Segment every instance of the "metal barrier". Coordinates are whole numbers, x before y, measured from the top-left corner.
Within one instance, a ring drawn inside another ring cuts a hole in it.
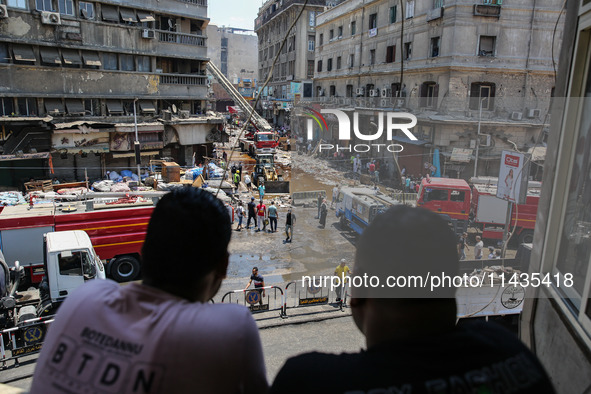
[[[266,312],[268,311],[279,310],[282,318],[286,316],[286,302],[283,290],[277,286],[266,286],[260,288],[235,290],[227,292],[222,298],[222,303],[240,303],[240,298],[242,298],[243,305],[248,307],[252,313]],[[273,297],[269,296],[269,291],[273,291]],[[238,294],[243,294],[244,297],[234,296]],[[279,301],[277,295],[278,291],[280,294]],[[266,296],[263,296],[263,291],[266,291]],[[273,308],[271,308],[271,301],[273,301]],[[225,301],[227,297],[229,301]],[[265,305],[265,297],[267,302]]]
[[[286,299],[287,299],[290,286],[293,288],[293,306],[289,305],[290,308],[311,306],[327,304],[331,303],[331,292],[328,286],[320,287],[314,286],[314,283],[311,283],[310,286],[303,287],[297,283],[302,281],[300,281],[292,281],[287,284],[285,290]],[[346,284],[340,288],[342,297],[339,302],[337,300],[338,293],[335,292],[335,296],[334,303],[339,303],[339,309],[342,310],[343,304],[346,297],[348,287]]]
[[[327,194],[325,190],[316,190],[318,191],[296,192],[292,193],[292,205],[296,206],[297,205],[303,205],[307,202],[313,202],[317,201],[318,195],[319,193],[325,199]]]
[[[7,369],[6,362],[10,360],[15,360],[14,367],[19,367],[19,362],[17,358],[32,354],[38,353],[41,349],[47,326],[54,320],[54,316],[48,316],[23,321],[20,326],[14,327],[0,331],[0,354],[2,365],[2,369]],[[11,356],[7,358],[4,338],[5,334],[8,337],[11,348]],[[18,332],[21,332],[21,336],[17,337]]]

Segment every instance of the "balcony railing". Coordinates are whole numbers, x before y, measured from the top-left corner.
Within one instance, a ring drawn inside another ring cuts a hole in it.
[[[207,36],[202,36],[190,34],[159,30],[157,30],[158,34],[159,41],[164,42],[181,44],[199,46],[205,47]]]
[[[194,4],[202,6],[207,6],[207,0],[176,0],[182,2]]]
[[[196,85],[203,86],[207,86],[207,77],[205,76],[186,75],[180,74],[159,74],[160,78],[160,84],[185,85],[190,85],[194,86]]]

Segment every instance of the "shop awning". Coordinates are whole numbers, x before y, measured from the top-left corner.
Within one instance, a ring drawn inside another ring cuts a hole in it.
[[[150,13],[143,11],[138,10],[137,12],[137,16],[140,22],[151,22],[155,21],[155,20],[154,16]]]
[[[99,58],[98,53],[94,52],[82,52],[82,57],[85,65],[88,66],[99,66],[99,68],[102,64]]]
[[[429,141],[419,140],[412,140],[409,138],[405,136],[394,136],[391,138],[395,141],[402,143],[410,144],[420,146],[424,145],[429,143]]]
[[[149,123],[137,123],[137,129],[139,133],[150,132],[155,133],[164,131],[164,126],[162,123],[153,122]],[[131,133],[135,132],[135,127],[134,123],[122,123],[118,124],[115,124],[115,128],[116,132],[122,133],[127,132]]]
[[[101,5],[102,18],[104,21],[119,22],[119,15],[117,12],[116,8],[107,6],[105,5]]]
[[[137,22],[137,19],[135,14],[133,10],[121,8],[120,11],[121,19],[126,22]]]
[[[119,158],[134,157],[136,153],[113,153],[113,158]],[[160,155],[160,151],[141,151],[139,156],[156,156]]]
[[[139,103],[140,108],[141,112],[148,113],[154,113],[157,111],[156,110],[152,102],[147,100],[140,100]]]
[[[47,113],[52,114],[61,114],[65,113],[65,108],[61,100],[59,99],[45,99],[44,102],[45,109]]]
[[[66,99],[66,107],[68,114],[83,114],[85,113],[85,109],[83,105],[81,100],[70,99]]]
[[[62,55],[64,63],[64,64],[71,65],[81,65],[82,61],[79,52],[75,50],[62,49]]]
[[[35,55],[32,49],[32,47],[28,46],[17,45],[13,45],[13,51],[14,59],[18,61],[29,62],[33,62],[33,64],[36,60],[36,59]]]
[[[61,65],[62,63],[59,53],[57,49],[58,48],[48,47],[41,47],[40,49],[41,61],[44,63]]]
[[[109,114],[123,114],[124,110],[121,102],[119,101],[111,100],[107,100],[107,103],[106,103]]]

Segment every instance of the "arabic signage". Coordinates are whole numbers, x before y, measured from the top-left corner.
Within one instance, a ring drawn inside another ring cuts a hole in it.
[[[454,148],[453,147],[452,154],[450,160],[456,162],[470,163],[472,155],[473,151],[472,149]]]

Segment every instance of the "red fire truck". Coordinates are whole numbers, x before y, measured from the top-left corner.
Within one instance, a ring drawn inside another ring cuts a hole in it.
[[[470,220],[482,231],[483,238],[501,240],[506,220],[508,202],[496,197],[496,188],[497,178],[486,177],[488,178],[471,178],[472,189],[465,180],[446,178],[428,178],[422,180],[417,199],[417,205],[441,214],[447,215],[458,222],[460,228],[466,228]],[[511,231],[515,228],[513,236],[520,243],[532,243],[541,184],[537,182],[529,182],[526,204],[512,205]]]
[[[139,257],[150,217],[154,207],[152,202],[124,204],[93,203],[89,201],[84,203],[38,204],[31,209],[24,206],[5,206],[0,212],[0,246],[8,263],[12,264],[18,260],[25,269],[26,278],[30,284],[38,284],[44,275],[43,262],[43,234],[54,231],[83,230],[89,235],[96,253],[105,264],[107,275],[119,282],[135,280],[139,277],[140,269]]]
[[[250,155],[254,157],[258,154],[274,154],[278,145],[279,145],[277,133],[273,132],[268,132],[258,131],[253,134],[252,138],[247,137],[240,139],[239,145],[242,151],[245,152],[247,151]]]

